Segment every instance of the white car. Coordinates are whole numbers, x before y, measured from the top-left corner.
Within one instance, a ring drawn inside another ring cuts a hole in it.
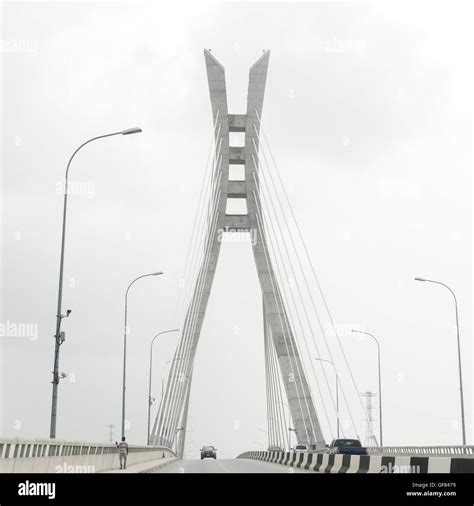
[[[296,453],[306,453],[310,450],[309,449],[308,445],[302,444],[298,444],[294,447],[293,451]]]

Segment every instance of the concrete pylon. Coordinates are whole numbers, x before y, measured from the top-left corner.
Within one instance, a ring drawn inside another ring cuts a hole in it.
[[[266,51],[250,69],[246,114],[228,114],[224,66],[206,49],[204,53],[215,132],[215,142],[216,150],[211,192],[211,211],[208,216],[208,228],[205,244],[204,260],[200,268],[190,305],[187,311],[180,345],[174,356],[178,359],[185,355],[188,365],[184,372],[174,363],[169,375],[164,405],[172,406],[158,414],[154,427],[154,440],[164,444],[173,440],[175,427],[179,427],[185,436],[190,387],[194,359],[217,265],[223,232],[249,232],[253,233],[252,248],[262,293],[264,314],[276,352],[281,375],[298,443],[312,444],[314,449],[324,447],[325,443],[293,333],[270,257],[263,222],[259,191],[259,176],[258,157],[260,125],[270,52]],[[248,213],[239,215],[226,213],[228,199],[245,199]],[[244,165],[245,181],[229,180],[229,169],[230,165]],[[245,146],[230,146],[229,134],[233,132],[242,132],[245,136]],[[179,454],[184,450],[184,437],[180,437]]]

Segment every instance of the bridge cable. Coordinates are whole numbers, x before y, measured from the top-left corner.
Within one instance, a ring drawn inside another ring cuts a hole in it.
[[[216,132],[217,122],[220,110],[218,108],[214,125],[211,143],[207,158],[204,176],[202,179],[198,203],[194,219],[194,221],[187,250],[187,254],[183,276],[183,283],[187,278],[188,268],[188,264],[192,247],[198,242],[193,240],[198,229],[198,227],[196,227],[198,216],[202,216],[200,212],[202,199],[204,192],[204,188],[209,186],[204,183],[209,179],[208,172],[212,165],[214,170],[214,163],[210,165],[211,153],[214,153],[214,162],[215,160],[215,156]],[[180,291],[175,319],[178,318],[181,311],[181,305],[185,290],[184,291],[184,286]],[[219,123],[218,132],[218,136],[221,128],[221,123]],[[213,177],[213,170],[211,170],[211,177]]]
[[[185,324],[184,332],[180,347],[178,359],[183,361],[178,364],[172,374],[171,379],[173,382],[173,391],[169,405],[167,410],[168,414],[165,418],[165,425],[171,424],[168,429],[175,428],[177,411],[180,411],[180,404],[183,400],[181,394],[184,387],[183,375],[183,371],[188,371],[188,363],[191,358],[189,354],[189,350],[193,341],[193,337],[197,315],[196,311],[199,307],[202,296],[202,287],[205,277],[205,270],[208,264],[210,256],[209,256],[212,245],[212,241],[208,241],[204,259],[198,278],[195,285],[194,294],[190,307],[188,308],[187,321]],[[213,229],[217,225],[218,211],[216,206]],[[170,436],[173,437],[173,432]]]
[[[280,225],[271,194],[271,190],[269,188],[265,177],[261,177],[269,195],[270,204],[280,233],[281,241],[278,240],[278,236],[273,225],[273,221],[269,220],[271,229],[277,245],[281,242],[283,243],[290,265],[292,266],[291,260]],[[307,354],[311,357],[302,322],[299,313],[297,309],[298,305],[290,288],[289,292],[291,297],[303,338]],[[314,361],[310,359],[310,363],[323,406],[323,408],[329,429],[332,435],[331,425],[324,400],[314,368]],[[303,308],[304,309],[308,325],[309,326],[313,337],[313,341],[315,341],[310,322],[306,310],[303,298],[298,284],[296,283]],[[278,251],[280,259],[286,279],[290,279],[286,268],[281,250],[278,246]],[[268,210],[270,209],[265,197],[261,198],[261,200],[266,206]],[[297,276],[292,267],[291,267],[292,271],[293,279],[297,280]],[[317,352],[319,357],[319,351],[316,343],[315,343]],[[325,374],[326,382],[329,388],[328,380]],[[262,172],[260,176],[264,176],[264,172]],[[278,266],[278,260],[276,257],[277,264]],[[290,307],[287,308],[290,312]]]
[[[273,397],[274,403],[273,412],[276,416],[274,421],[277,427],[277,440],[275,446],[285,448],[285,435],[289,432],[285,428],[285,416],[282,417],[283,401],[281,390],[281,378],[276,362],[276,352],[273,340],[273,336],[270,336],[268,340],[269,352],[269,359],[273,382],[274,393]],[[271,328],[267,321],[268,333],[271,334]]]
[[[181,352],[182,346],[184,341],[183,340],[183,334],[185,330],[183,328],[183,332],[177,348],[175,352],[175,357],[174,357],[172,366],[170,371],[170,375],[172,378],[174,374],[176,369],[176,365],[175,363],[177,358]],[[165,411],[168,406],[169,396],[170,395],[169,382],[167,384],[167,392],[166,399],[164,405]]]
[[[190,330],[185,328],[182,334],[181,342],[180,343],[181,347],[186,342],[187,336],[185,335],[187,330]],[[199,257],[195,257],[195,263],[194,261],[192,262],[196,265],[201,265],[202,268],[203,260],[199,262]],[[210,195],[210,199],[213,203],[213,207],[215,207],[216,198],[215,194],[214,196]],[[199,236],[205,236],[207,239],[209,232],[208,230],[206,234],[205,234],[201,232]],[[218,179],[220,182],[221,173],[220,168],[220,164],[219,167],[219,175]],[[202,230],[202,226],[206,222],[201,222],[199,228],[201,230]],[[170,373],[175,374],[175,367]],[[190,282],[189,287],[193,286],[193,282],[191,284]],[[205,253],[206,249],[206,248],[204,248],[204,255],[207,254]],[[194,284],[194,288],[196,288],[196,285],[197,281]],[[190,305],[188,303],[188,314],[189,312],[189,307]],[[181,348],[180,350],[176,353],[181,353]],[[207,247],[206,241],[205,240],[204,243]],[[196,281],[198,279],[197,276],[195,277]],[[222,158],[221,157],[220,162],[221,163],[222,162]],[[181,370],[180,366],[177,370]],[[195,298],[194,301],[195,303]]]
[[[262,150],[263,156],[269,171],[270,177],[272,179],[274,188],[281,207],[282,212],[298,262],[304,280],[308,291],[309,296],[312,302],[313,307],[322,334],[325,340],[326,340],[325,334],[310,289],[307,283],[307,279],[304,275],[303,269],[295,243],[280,200],[276,186],[271,175],[268,162],[263,149]],[[296,284],[301,298],[303,307],[311,332],[318,356],[319,358],[320,354],[317,344],[306,309],[298,284]],[[355,431],[357,434],[357,429],[352,415],[352,411],[346,397],[342,382],[341,384],[341,389],[345,403]],[[331,390],[324,367],[323,368],[323,372],[326,382],[333,407],[337,412]],[[316,376],[312,359],[311,361],[311,365],[314,375]],[[329,349],[328,350],[332,361],[335,367],[335,363]],[[286,249],[286,240],[285,242],[282,232],[282,241]],[[323,401],[323,407],[325,407],[324,401],[320,392],[322,403]],[[332,426],[328,424],[332,436]],[[266,179],[265,177],[261,179],[266,183]],[[294,277],[297,276],[292,268]],[[345,429],[341,426],[343,434]],[[291,259],[289,259],[291,267],[292,266]],[[289,253],[287,251],[288,256],[289,258]]]
[[[188,353],[195,340],[195,332],[198,316],[197,310],[199,310],[203,294],[202,286],[206,279],[206,275],[217,225],[218,208],[214,203],[215,213],[214,223],[211,230],[207,232],[206,243],[207,248],[195,288],[193,297],[190,309],[188,313],[191,315],[191,324],[186,324],[186,331],[184,335],[184,353],[183,357],[184,362],[181,362],[178,367],[179,377],[184,373],[185,378],[189,376],[190,364],[195,358]],[[175,429],[178,422],[179,422],[178,415],[182,408],[182,401],[183,403],[182,393],[185,381],[178,380],[181,385],[175,385],[174,392],[171,401],[171,406],[168,410],[168,422],[171,423],[171,428]],[[221,192],[219,189],[219,193],[213,201],[218,202]],[[220,171],[219,180],[223,172]]]
[[[277,271],[283,291],[285,301],[284,303],[286,307],[291,326],[295,332],[293,336],[296,340],[297,333],[297,329],[301,328],[307,352],[309,353],[307,342],[301,322],[301,319],[296,308],[296,311],[299,327],[296,326],[293,318],[291,309],[283,276],[281,274],[277,257],[275,256]],[[308,412],[308,416],[313,433],[316,436],[314,429],[313,421],[311,416],[307,399],[305,396],[305,401]],[[300,352],[298,352],[300,358],[302,370],[307,378],[308,376],[303,358]],[[279,244],[278,238],[273,227],[272,220],[268,220],[270,224],[270,227],[275,238],[276,244]],[[326,408],[322,398],[323,407],[326,414],[326,417],[329,421]],[[281,250],[277,247],[280,259],[282,259]],[[292,293],[290,292],[293,301],[293,305],[297,307]],[[283,260],[282,262],[286,277],[288,278]],[[271,245],[273,245],[273,240],[271,235],[269,235]],[[310,384],[308,383],[309,395],[311,396]],[[261,200],[264,205],[266,200]],[[318,389],[320,388],[316,378]],[[295,345],[297,348],[297,341],[295,341]],[[316,417],[318,416],[315,407]]]
[[[275,168],[275,171],[279,179],[293,219],[305,253],[322,299],[338,342],[341,351],[350,374],[351,380],[358,397],[363,413],[366,414],[359,391],[358,387],[344,349],[341,342],[328,305],[317,276],[310,256],[303,238],[285,189],[281,177],[279,170],[270,147],[259,115],[257,110],[255,110],[262,131],[263,137],[266,143]],[[330,352],[329,346],[324,334],[324,336],[329,354]],[[372,429],[372,424],[366,415],[366,419]]]
[[[286,332],[291,338],[287,337],[284,333],[284,340],[293,380],[294,380],[300,412],[304,413],[301,403],[301,397],[295,375],[290,353],[289,354],[288,341],[289,341],[292,348],[293,355],[295,352],[294,347],[295,344],[294,337],[290,329],[288,318],[288,313],[284,319],[286,324],[287,329]],[[262,234],[262,241],[263,249],[273,293],[277,307],[279,303],[284,306],[280,291],[275,288],[276,280],[267,252],[266,242]],[[263,220],[258,205],[257,206],[257,213],[256,215],[260,230],[264,230]],[[307,441],[310,441],[305,418],[303,418],[303,422],[305,429]],[[298,377],[301,376],[295,355],[293,356],[293,360],[298,371]],[[281,313],[279,311],[280,326],[284,329]],[[258,201],[253,190],[255,202]],[[279,299],[276,297],[278,293]],[[309,414],[308,406],[306,406],[308,411]]]
[[[321,356],[311,322],[306,307],[295,270],[292,262],[290,253],[287,247],[287,242],[284,235],[272,196],[272,193],[275,195],[285,222],[286,228],[296,255],[302,276],[306,280],[306,279],[297,248],[287,220],[281,200],[275,183],[271,171],[264,149],[262,149],[263,158],[268,171],[270,180],[274,191],[272,192],[266,176],[264,171],[262,171],[262,180],[264,183],[264,189],[266,189],[279,231],[281,238],[281,242],[274,231],[277,243],[282,242],[284,246],[292,274],[304,312],[306,321],[311,334],[312,340],[316,350],[317,356]],[[300,317],[297,312],[298,318],[302,331],[306,346],[306,350],[310,359],[311,368],[318,387],[318,389],[325,413],[328,426],[332,436],[333,435],[331,426],[322,394],[314,367],[314,362],[309,351]],[[320,362],[334,411],[337,412],[331,388],[324,368],[321,361]],[[323,334],[324,330],[317,310],[315,308],[315,312],[321,333]],[[293,304],[296,309],[298,307],[292,295]],[[290,279],[287,272],[285,267],[285,274],[287,279]],[[312,297],[309,287],[307,286],[309,296]],[[282,264],[284,264],[282,255]],[[267,208],[270,206],[266,203]]]
[[[175,353],[175,358],[171,369],[167,386],[167,396],[166,401],[160,422],[161,429],[162,433],[169,421],[170,413],[175,411],[174,407],[176,400],[176,390],[178,386],[177,383],[183,370],[181,363],[177,365],[176,362],[187,358],[183,356],[183,350],[188,348],[187,344],[189,340],[189,321],[194,318],[194,307],[196,303],[196,291],[202,282],[202,264],[201,266],[201,271],[195,284],[194,291],[195,295],[191,304],[188,308],[185,324],[180,342]],[[205,264],[208,254],[207,250],[210,248],[210,243],[207,243],[204,255],[204,262]],[[215,223],[217,223],[217,207],[215,210]],[[219,178],[222,176],[219,173]]]

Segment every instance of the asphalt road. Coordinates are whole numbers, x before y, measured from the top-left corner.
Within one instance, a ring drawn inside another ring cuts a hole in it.
[[[197,459],[193,460],[179,460],[166,465],[156,471],[156,473],[305,473],[312,472],[304,470],[271,463],[248,459]]]

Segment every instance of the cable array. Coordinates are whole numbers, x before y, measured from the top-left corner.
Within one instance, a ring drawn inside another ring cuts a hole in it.
[[[254,215],[266,269],[278,315],[278,322],[283,334],[284,355],[278,356],[275,340],[281,336],[274,336],[264,308],[264,346],[266,385],[268,439],[269,448],[276,449],[291,448],[292,415],[296,412],[302,414],[298,422],[306,434],[299,436],[313,442],[321,422],[312,409],[320,406],[324,415],[325,432],[333,437],[337,418],[344,417],[340,427],[343,438],[346,434],[359,438],[354,416],[354,404],[345,380],[353,387],[362,409],[362,416],[367,417],[353,373],[295,215],[263,127],[259,113],[255,110],[257,121],[251,125],[253,130],[250,140],[254,153],[251,157],[252,167],[246,167],[247,196],[252,196],[256,207]],[[228,146],[217,111],[212,139],[189,244],[176,314],[179,323],[184,320],[181,336],[174,355],[165,389],[152,430],[152,443],[171,447],[176,444],[177,434],[185,427],[195,352],[201,328],[207,299],[203,299],[210,289],[213,273],[208,269],[215,246],[218,223],[222,221],[227,196],[223,186],[223,145]],[[281,360],[287,360],[294,382],[295,397],[285,402],[285,383],[288,379],[282,377]],[[343,403],[337,410],[332,384],[329,379],[324,362],[330,361],[334,367]],[[309,388],[303,387],[302,378],[306,379]],[[329,339],[327,328],[335,339]],[[329,319],[329,326],[324,324],[324,319]]]

